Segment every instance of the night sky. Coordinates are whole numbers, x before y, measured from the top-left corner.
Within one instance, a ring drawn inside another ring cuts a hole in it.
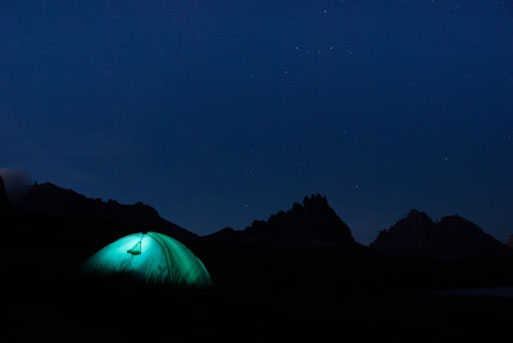
[[[43,1],[1,0],[0,6],[0,167],[24,170],[37,182],[49,181],[92,197],[112,198],[124,203],[145,202],[155,207],[162,216],[194,232],[205,234],[230,226],[240,229],[314,193],[326,194],[331,205],[349,226],[358,242],[367,243],[414,207],[435,217],[457,213],[473,221],[502,241],[513,232],[513,1],[365,0],[324,1],[318,0],[117,1],[91,0]]]

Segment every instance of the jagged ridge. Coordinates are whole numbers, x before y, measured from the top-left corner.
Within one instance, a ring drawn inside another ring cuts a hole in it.
[[[479,255],[498,254],[509,254],[509,249],[503,244],[484,232],[479,226],[457,215],[443,217],[439,222],[433,221],[426,213],[413,209],[406,218],[401,219],[387,230],[382,230],[371,244],[370,247],[381,251],[387,254],[395,256],[421,257],[426,258],[456,259]]]
[[[329,205],[326,197],[317,194],[310,197],[305,197],[302,204],[294,203],[291,209],[285,212],[281,211],[269,217],[267,221],[256,220],[250,226],[241,231],[236,231],[229,227],[213,234],[201,238],[206,242],[232,244],[260,244],[281,247],[313,247],[346,246],[356,244],[348,226],[341,219]]]
[[[31,188],[29,192],[19,199],[15,204],[15,208],[20,212],[25,213],[42,214],[60,216],[69,216],[109,222],[138,231],[145,230],[151,230],[169,234],[179,239],[192,239],[197,237],[197,235],[186,230],[185,229],[162,218],[154,208],[139,202],[133,205],[124,205],[112,200],[105,202],[100,199],[94,199],[88,198],[72,190],[64,189],[48,182],[43,184],[36,184]]]

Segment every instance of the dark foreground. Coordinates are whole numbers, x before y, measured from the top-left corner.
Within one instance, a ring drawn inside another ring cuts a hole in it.
[[[88,304],[76,299],[63,307],[56,305],[20,307],[8,311],[8,341],[38,341],[44,339],[70,341],[107,342],[163,340],[168,341],[188,341],[194,339],[221,339],[227,341],[268,341],[272,339],[281,339],[285,340],[306,338],[318,341],[342,340],[357,337],[364,339],[377,339],[412,340],[418,342],[437,342],[479,338],[489,342],[511,342],[512,299],[483,299],[443,298],[421,295],[402,294],[376,295],[352,294],[352,296],[333,298],[323,297],[311,298],[304,301],[302,297],[271,297],[261,294],[251,297],[229,297],[219,294],[191,294],[154,298],[137,292],[124,295],[123,300],[100,298],[95,294],[95,299]]]
[[[143,285],[129,278],[106,279],[86,279],[80,276],[58,284],[41,279],[6,292],[8,333],[9,341],[33,341],[45,339],[84,342],[167,341],[171,342],[196,340],[255,341],[310,339],[316,341],[326,341],[350,339],[393,339],[398,341],[433,342],[483,339],[487,342],[511,342],[511,330],[513,323],[513,297],[457,296],[440,294],[437,290],[409,285],[405,287],[376,286],[376,279],[365,285],[360,279],[352,280],[331,276],[320,278],[310,275],[282,275],[283,280],[261,279],[272,275],[267,270],[255,275],[253,280],[233,269],[233,279],[218,280],[212,289],[175,289],[167,287]],[[350,270],[345,276],[356,276]],[[334,272],[344,273],[343,269]]]
[[[100,223],[59,220],[58,224],[43,217],[7,218],[9,230],[4,231],[2,262],[4,290],[4,341],[12,341],[129,342],[216,340],[245,342],[279,340],[287,341],[298,340],[324,341],[363,340],[426,342],[477,340],[489,342],[512,342],[513,297],[453,296],[438,292],[445,289],[513,286],[513,259],[509,256],[483,256],[452,262],[445,261],[386,258],[365,248],[288,250],[257,246],[211,246],[187,242],[192,250],[202,259],[212,275],[214,286],[210,289],[181,289],[140,284],[129,278],[93,279],[82,276],[79,271],[81,264],[92,252],[127,232],[116,232],[111,226],[108,231]]]

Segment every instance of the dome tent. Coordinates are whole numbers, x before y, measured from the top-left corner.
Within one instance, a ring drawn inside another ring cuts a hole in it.
[[[162,283],[183,286],[203,287],[211,284],[209,273],[201,261],[184,245],[173,238],[159,233],[148,232],[132,234],[121,238],[103,248],[87,260],[84,265],[84,272],[88,274],[106,275],[123,274],[130,274],[148,283]]]

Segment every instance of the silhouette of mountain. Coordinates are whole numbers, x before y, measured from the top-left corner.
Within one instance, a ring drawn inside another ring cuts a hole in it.
[[[10,208],[10,204],[5,188],[5,186],[3,178],[0,175],[0,212],[6,211]]]
[[[241,231],[237,231],[231,228],[226,228],[213,234],[201,237],[202,242],[208,243],[229,245],[240,244],[247,244],[291,248],[307,248],[348,246],[356,244],[349,228],[337,215],[334,210],[330,207],[326,198],[320,195],[313,195],[309,197],[305,197],[302,204],[294,203],[291,209],[285,212],[281,211],[273,215],[266,221],[255,220],[249,227]]]
[[[455,288],[494,287],[512,284],[511,266],[513,256],[486,256],[458,261],[403,259],[385,256],[355,242],[349,229],[330,207],[324,197],[312,196],[285,212],[279,212],[265,221],[259,221],[242,231],[226,228],[214,234],[189,241],[190,247],[206,266],[214,282],[213,291],[193,290],[134,283],[128,276],[88,278],[78,274],[83,262],[102,247],[125,234],[127,229],[111,221],[141,220],[144,210],[150,218],[158,217],[155,210],[141,204],[131,206],[91,199],[53,185],[36,185],[18,206],[22,210],[0,217],[5,244],[0,251],[6,291],[7,312],[19,313],[38,325],[32,330],[38,338],[51,325],[70,329],[69,336],[95,331],[100,327],[115,327],[120,342],[133,338],[133,332],[126,330],[127,324],[161,327],[178,318],[179,339],[196,329],[226,337],[226,322],[234,322],[233,338],[254,337],[254,322],[262,322],[270,327],[261,338],[276,336],[275,330],[283,325],[283,318],[292,318],[283,335],[283,339],[290,339],[290,332],[298,333],[296,315],[306,316],[299,324],[312,329],[312,339],[318,339],[318,333],[342,323],[363,333],[369,327],[378,328],[375,338],[380,339],[387,328],[411,327],[413,317],[415,326],[408,334],[409,338],[427,326],[450,328],[456,322],[458,326],[446,336],[452,337],[468,331],[469,322],[476,328],[487,324],[480,318],[486,318],[493,329],[497,330],[497,323],[504,323],[504,333],[509,328],[511,303],[504,299],[482,306],[483,301],[456,303],[445,296],[437,297],[438,289]],[[436,224],[425,214],[418,212],[406,218],[406,224],[429,228]],[[317,325],[307,316],[320,314],[334,317],[322,325]],[[449,217],[442,225],[466,227],[467,223],[456,217]],[[146,314],[127,323],[126,312]],[[48,316],[24,308],[49,308]],[[162,307],[173,309],[177,316],[162,315]],[[201,312],[200,320],[191,324],[187,317]],[[109,332],[100,332],[97,337],[112,337]],[[54,313],[64,314],[56,321]],[[474,321],[476,314],[486,314]],[[146,339],[147,334],[143,331],[140,338]],[[494,311],[500,305],[500,314]],[[111,219],[95,220],[90,217]],[[449,318],[438,323],[439,318]],[[22,324],[12,326],[17,330]]]
[[[228,227],[221,230],[211,234],[200,237],[200,240],[205,243],[210,243],[217,244],[222,243],[225,245],[234,245],[239,243],[243,243],[243,236],[242,232],[234,229],[230,227]]]
[[[509,248],[486,233],[477,225],[457,215],[443,217],[438,223],[434,221],[425,213],[414,209],[409,212],[407,217],[400,220],[387,230],[382,230],[370,245],[370,247],[393,256],[400,256],[447,259],[456,259],[480,255],[511,254]]]
[[[513,249],[513,235],[512,235],[509,240],[507,244],[509,247]]]
[[[96,221],[111,222],[123,227],[129,228],[135,231],[146,231],[150,230],[165,233],[182,240],[186,240],[196,238],[196,234],[190,232],[185,229],[162,218],[154,208],[139,202],[133,205],[124,205],[112,200],[105,202],[100,199],[94,199],[88,198],[72,190],[64,189],[55,185],[50,183],[36,184],[28,192],[14,203],[16,210],[22,213],[77,217]]]

